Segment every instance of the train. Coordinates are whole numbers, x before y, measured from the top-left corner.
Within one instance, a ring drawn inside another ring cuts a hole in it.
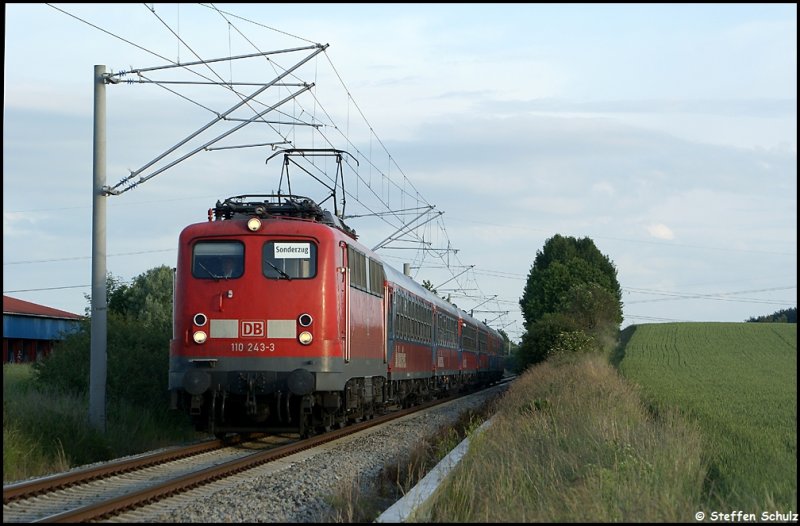
[[[186,226],[179,235],[177,263],[174,273],[173,332],[169,352],[170,408],[186,413],[198,431],[224,437],[232,434],[292,432],[307,436],[373,417],[393,407],[408,407],[429,399],[498,382],[504,374],[506,341],[500,333],[384,262],[380,256],[360,242],[355,232],[343,220],[310,198],[291,194],[254,194],[229,197],[208,210],[208,220]]]

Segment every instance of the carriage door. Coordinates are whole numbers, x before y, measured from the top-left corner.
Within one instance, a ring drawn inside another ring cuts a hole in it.
[[[344,241],[340,242],[341,252],[341,266],[337,268],[341,278],[337,280],[337,298],[339,298],[340,304],[338,309],[338,318],[339,336],[341,343],[342,355],[346,364],[350,359],[350,271],[348,257],[348,246]]]

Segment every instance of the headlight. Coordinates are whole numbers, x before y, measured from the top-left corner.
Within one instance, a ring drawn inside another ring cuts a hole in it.
[[[258,231],[261,227],[261,221],[258,217],[254,217],[250,219],[249,219],[247,223],[247,226],[250,231],[254,232]]]
[[[312,334],[308,331],[304,331],[299,334],[298,339],[300,343],[304,345],[308,345],[312,342],[313,338]]]
[[[204,343],[207,339],[207,334],[203,331],[196,331],[193,335],[193,339],[195,343],[200,344]]]
[[[313,320],[313,319],[309,314],[305,313],[301,314],[298,318],[298,323],[303,327],[308,327],[312,324]]]

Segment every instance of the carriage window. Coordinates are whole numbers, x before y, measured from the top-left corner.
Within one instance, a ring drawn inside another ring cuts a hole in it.
[[[305,279],[315,277],[316,273],[317,248],[314,243],[307,241],[270,241],[265,244],[263,250],[263,273],[265,277],[272,279]]]
[[[192,263],[192,274],[195,278],[206,279],[232,279],[243,276],[244,258],[244,245],[240,242],[215,241],[213,242],[198,242],[193,246]]]

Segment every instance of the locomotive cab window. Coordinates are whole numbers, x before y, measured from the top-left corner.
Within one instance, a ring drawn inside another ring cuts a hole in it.
[[[265,244],[263,250],[263,276],[272,279],[306,279],[315,277],[317,270],[317,245],[309,241],[299,241],[270,241]]]
[[[212,242],[198,242],[193,246],[192,261],[192,276],[200,279],[234,279],[242,276],[244,268],[244,246],[241,242],[231,241],[214,241]]]

